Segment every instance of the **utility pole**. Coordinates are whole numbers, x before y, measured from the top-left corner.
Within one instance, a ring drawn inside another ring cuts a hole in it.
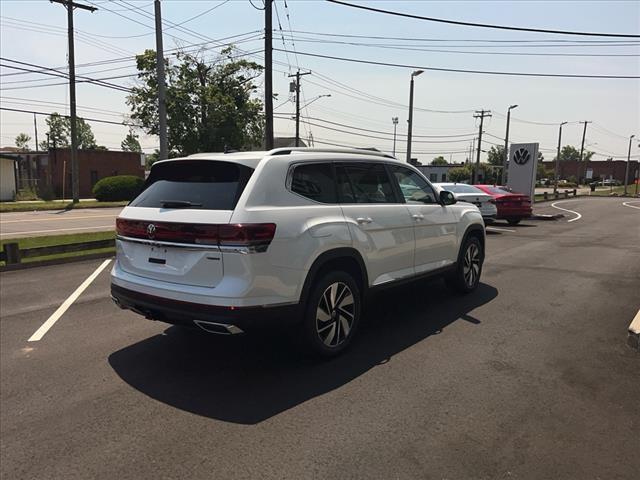
[[[484,109],[475,112],[474,118],[480,118],[479,132],[478,141],[477,151],[476,164],[472,174],[472,184],[477,183],[480,164],[481,144],[482,140],[483,126],[483,122],[485,117],[491,117],[490,110],[485,110]]]
[[[97,8],[84,5],[68,0],[50,0],[51,3],[58,3],[63,5],[67,8],[68,31],[68,52],[69,74],[70,104],[70,124],[71,146],[70,150],[72,173],[72,187],[73,203],[79,203],[79,168],[77,154],[77,136],[76,113],[75,69],[73,12],[74,8],[77,8],[94,12]]]
[[[503,162],[503,166],[500,177],[500,184],[502,185],[505,178],[506,178],[505,174],[507,166],[508,154],[509,131],[510,125],[510,113],[512,109],[518,107],[517,103],[516,105],[511,105],[508,109],[506,125],[505,142],[504,149]]]
[[[578,184],[580,181],[581,175],[580,175],[582,168],[584,146],[586,135],[587,124],[592,122],[590,121],[585,121],[581,123],[584,123],[583,133],[581,145],[580,155],[580,159],[577,170],[578,176]],[[585,176],[586,174],[586,164],[585,166]]]
[[[156,71],[158,87],[158,100],[159,128],[158,130],[160,143],[159,156],[159,160],[168,159],[167,125],[166,100],[165,67],[164,62],[162,24],[161,7],[160,0],[154,0],[155,20],[156,52]]]
[[[295,84],[296,106],[295,129],[295,146],[299,148],[300,138],[300,77],[306,75],[311,74],[311,72],[306,72],[302,73],[298,70],[295,74],[289,75],[289,77],[296,77]]]
[[[396,134],[397,126],[399,121],[398,117],[392,117],[392,122],[394,126],[393,145],[393,155],[395,158],[396,146]]]
[[[555,170],[554,195],[556,194],[558,186],[559,176],[559,167],[561,148],[562,126],[569,122],[562,122],[559,127],[558,143],[557,148],[557,152]]]
[[[264,45],[265,55],[265,79],[264,83],[265,91],[265,150],[272,150],[274,145],[273,118],[273,96],[272,73],[272,6],[273,0],[264,0],[265,18],[265,41]]]
[[[34,151],[38,151],[38,134],[36,118],[36,114],[35,113],[33,114],[34,122],[35,141],[35,146]]]
[[[424,72],[423,70],[417,70],[411,73],[410,88],[409,108],[408,125],[407,143],[406,162],[409,163],[411,162],[411,147],[412,137],[413,115],[413,107],[414,85],[414,77],[418,76]]]
[[[625,174],[624,195],[626,196],[628,192],[628,178],[629,172],[630,160],[632,141],[635,136],[636,135],[631,135],[629,139],[628,155],[625,172]],[[636,185],[636,191],[637,189],[637,183]]]

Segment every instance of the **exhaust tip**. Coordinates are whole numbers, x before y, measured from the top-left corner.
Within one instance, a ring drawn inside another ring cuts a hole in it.
[[[218,323],[202,320],[193,320],[193,323],[203,330],[209,333],[219,334],[224,335],[235,335],[244,333],[244,331],[235,325]]]

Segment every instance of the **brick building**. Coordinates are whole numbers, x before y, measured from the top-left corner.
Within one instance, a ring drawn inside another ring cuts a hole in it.
[[[625,178],[626,160],[607,160],[605,161],[588,161],[584,162],[572,161],[563,161],[559,162],[559,179],[568,179],[572,177],[581,179],[585,177],[585,170],[592,169],[592,179],[598,180],[612,178],[624,184]],[[636,160],[631,160],[629,164],[629,184],[633,183],[638,174],[639,162]],[[546,170],[555,171],[555,162],[546,160],[543,164]]]
[[[62,198],[63,190],[65,198],[70,198],[72,190],[70,149],[51,149],[47,152],[10,152],[17,159],[18,188],[30,188],[39,191],[47,187],[51,188],[57,198]],[[132,175],[144,178],[145,159],[143,154],[132,152],[101,150],[78,150],[79,178],[79,195],[83,198],[89,198],[93,196],[92,189],[97,181],[108,176],[123,175]],[[63,179],[67,180],[63,189]]]
[[[102,150],[78,150],[79,178],[79,195],[83,198],[93,197],[92,190],[93,186],[102,178],[119,175],[132,175],[144,178],[145,161],[144,155],[134,152],[129,152]],[[71,164],[70,149],[49,149],[49,155],[50,175],[47,179],[57,196],[61,196],[62,192],[63,178],[66,177],[65,196],[68,197],[71,190]]]

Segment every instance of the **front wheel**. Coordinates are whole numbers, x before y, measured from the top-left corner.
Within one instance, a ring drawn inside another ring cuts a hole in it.
[[[457,265],[456,270],[444,278],[450,288],[462,293],[469,293],[476,289],[479,283],[482,267],[484,257],[481,243],[477,237],[473,236],[469,236],[465,241],[460,252]]]
[[[307,347],[314,353],[324,357],[330,357],[338,355],[351,343],[357,329],[361,314],[361,299],[357,283],[347,272],[329,272],[316,281],[308,297],[303,324],[303,338]]]

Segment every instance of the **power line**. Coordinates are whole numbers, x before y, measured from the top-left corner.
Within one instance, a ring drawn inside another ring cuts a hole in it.
[[[78,117],[83,120],[93,122],[117,125],[124,126],[132,126],[138,128],[144,128],[140,125],[137,125],[132,123],[122,122],[118,122],[106,120],[97,119],[85,117]],[[58,112],[49,112],[51,113],[30,110],[9,108],[9,107],[0,106],[0,110],[11,111],[13,112],[24,113],[46,116],[51,116],[52,114]],[[59,114],[61,117],[70,118],[70,115]]]
[[[346,45],[359,47],[376,48],[404,51],[430,52],[435,53],[446,53],[476,55],[516,56],[579,57],[636,57],[640,55],[636,53],[625,53],[621,54],[613,53],[560,53],[538,52],[515,52],[493,51],[478,51],[460,50],[438,49],[408,46],[409,45],[387,45],[376,43],[369,43],[331,40],[307,39],[297,37],[297,42]],[[289,36],[290,40],[295,37]]]
[[[533,28],[508,26],[487,24],[467,22],[429,17],[392,11],[375,8],[362,5],[351,4],[340,0],[326,0],[328,2],[354,8],[378,13],[433,22],[465,26],[505,30],[555,34],[585,36],[609,37],[628,38],[640,38],[640,35],[634,34],[584,32]]]
[[[418,69],[434,71],[494,75],[516,76],[539,77],[568,78],[616,79],[636,79],[640,78],[639,76],[607,75],[564,74],[542,73],[515,72],[495,71],[473,70],[444,68],[402,64],[383,62],[326,55],[299,51],[298,54],[312,57],[336,60],[354,63],[403,68],[412,69]],[[282,51],[281,49],[273,48],[277,51]]]
[[[499,39],[450,39],[436,38],[414,37],[400,37],[373,35],[349,34],[345,34],[333,32],[320,32],[296,30],[291,29],[287,33],[296,33],[320,36],[348,38],[355,38],[379,40],[414,41],[415,42],[463,42],[476,43],[480,42],[489,43],[514,43],[518,44],[535,43],[550,43],[559,44],[551,46],[631,46],[639,45],[635,43],[628,44],[631,41],[615,40],[588,40],[540,39],[536,40],[532,39],[505,40]]]

